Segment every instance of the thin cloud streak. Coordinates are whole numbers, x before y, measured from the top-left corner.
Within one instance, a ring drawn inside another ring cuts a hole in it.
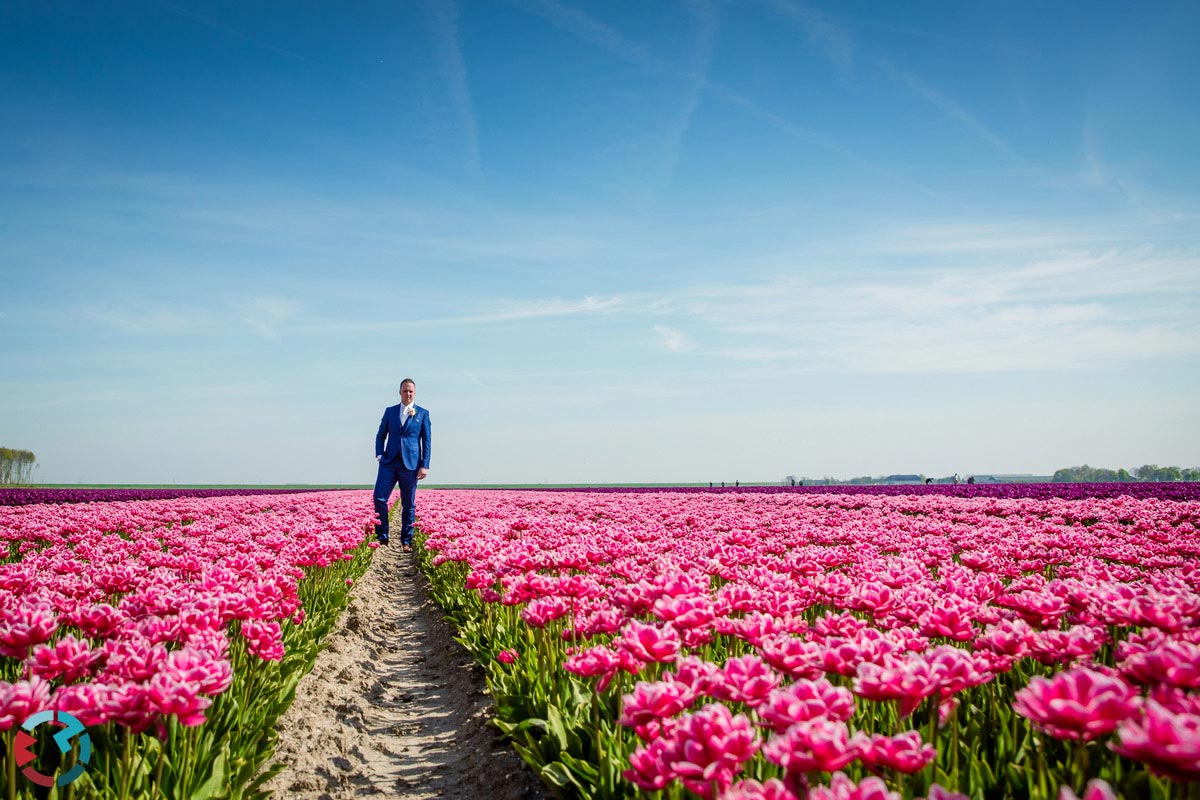
[[[886,58],[880,61],[889,76],[948,117],[962,125],[989,144],[1008,159],[1023,163],[1024,159],[1000,136],[993,131],[960,104],[910,71],[897,68]]]
[[[418,330],[434,327],[522,322],[542,319],[578,316],[612,314],[625,308],[625,300],[618,296],[603,297],[587,296],[578,300],[569,300],[561,298],[544,298],[511,304],[473,314],[380,322],[356,322],[336,320],[316,321],[303,326],[305,332],[326,335],[351,334],[380,334]]]
[[[631,42],[614,29],[598,21],[581,11],[550,0],[509,0],[517,7],[542,18],[574,36],[599,47],[618,59],[657,73],[688,77],[695,75],[695,70],[679,66],[657,56],[646,48]],[[744,110],[788,135],[859,164],[866,162],[828,134],[797,124],[761,106],[730,87],[706,79],[703,86],[712,96]]]
[[[481,171],[478,123],[473,108],[467,69],[463,55],[458,26],[458,7],[452,0],[427,0],[425,7],[431,28],[433,49],[438,63],[447,81],[450,100],[456,119],[454,130],[459,131],[465,140],[466,156],[466,167],[477,176]]]
[[[769,0],[770,7],[779,13],[800,23],[811,43],[816,46],[837,69],[844,73],[848,73],[853,69],[854,57],[854,44],[850,36],[829,17],[801,0]]]

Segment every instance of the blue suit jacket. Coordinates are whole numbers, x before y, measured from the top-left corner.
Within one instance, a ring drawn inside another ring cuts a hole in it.
[[[381,464],[390,464],[397,462],[405,468],[411,470],[422,468],[428,469],[430,465],[431,443],[431,432],[429,412],[425,409],[414,405],[415,414],[406,421],[401,419],[402,405],[395,405],[385,409],[376,438],[375,450]]]

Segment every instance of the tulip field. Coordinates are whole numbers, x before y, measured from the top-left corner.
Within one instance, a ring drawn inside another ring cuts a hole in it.
[[[1200,798],[1200,485],[1125,486],[785,488],[773,490],[419,491],[416,560],[464,646],[485,666],[497,727],[561,798],[683,800],[812,800]],[[372,558],[370,493],[357,491],[221,495],[199,490],[170,498],[98,493],[54,495],[24,489],[0,507],[0,800],[43,798],[256,798],[271,775],[276,725]],[[33,765],[56,775],[83,764],[68,783],[41,788],[18,765],[23,722],[46,710],[72,715],[89,733],[60,755],[53,739],[38,740]]]
[[[0,507],[0,735],[4,743],[0,798],[253,798],[269,776],[276,721],[291,702],[298,680],[312,668],[321,642],[336,621],[355,579],[367,569],[371,551],[366,545],[373,518],[369,492],[324,492],[103,502],[104,494],[39,503],[36,491],[23,495],[34,503]],[[23,768],[61,777],[72,762],[86,766],[73,780],[41,788],[18,765],[20,725],[31,715],[49,709],[70,714],[86,727],[88,739],[76,738],[68,754],[57,753],[53,739],[41,742],[36,761]]]
[[[1118,487],[1070,487],[966,497],[960,490],[883,493],[843,491],[626,492],[428,491],[420,493],[418,560],[465,646],[486,666],[499,724],[528,763],[563,797],[735,800],[897,800],[901,798],[1197,798],[1200,786],[1200,490],[1191,484],[1124,492]]]

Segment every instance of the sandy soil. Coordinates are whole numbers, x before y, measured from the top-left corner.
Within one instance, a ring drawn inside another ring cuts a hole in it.
[[[426,592],[427,585],[411,558],[395,545],[377,550],[370,569],[355,588],[353,598],[311,673],[300,682],[295,702],[281,722],[277,760],[289,766],[266,786],[276,797],[315,800],[377,796],[401,798],[488,798],[492,800],[547,800],[551,795],[488,721],[489,699],[484,693],[483,672],[453,639],[451,628]]]

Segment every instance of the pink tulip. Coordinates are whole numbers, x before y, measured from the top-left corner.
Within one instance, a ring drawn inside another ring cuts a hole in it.
[[[815,681],[800,680],[790,685],[771,692],[764,703],[758,707],[757,712],[763,724],[781,735],[795,723],[818,718],[826,718],[837,721],[847,721],[853,716],[856,702],[848,689],[836,687],[823,677]]]
[[[154,676],[145,688],[145,700],[153,710],[162,715],[176,715],[181,725],[190,727],[202,724],[206,721],[204,711],[212,702],[209,698],[202,695],[200,684],[188,681],[179,681],[177,676],[166,673],[159,673]]]
[[[745,655],[729,659],[722,670],[714,674],[710,693],[714,698],[730,702],[743,703],[751,707],[755,707],[762,703],[780,682],[779,676],[775,673],[756,655]]]
[[[910,774],[918,772],[933,762],[937,754],[936,749],[930,744],[923,743],[920,733],[916,731],[908,731],[892,737],[874,734],[870,738],[870,745],[863,750],[862,757],[863,763],[871,767],[892,769],[902,773]]]
[[[49,681],[58,679],[65,684],[73,683],[89,675],[92,667],[102,656],[101,652],[91,650],[86,642],[68,635],[60,637],[54,645],[44,644],[36,645],[32,650],[26,664],[30,672]]]
[[[0,613],[0,655],[21,659],[25,658],[30,648],[34,645],[49,641],[57,629],[57,616],[53,607],[48,601],[22,601],[21,603]]]
[[[241,634],[246,644],[247,652],[267,661],[281,661],[286,651],[282,640],[282,631],[278,622],[265,622],[255,619],[250,619],[243,622],[241,628]]]
[[[1119,800],[1117,794],[1108,783],[1100,779],[1092,779],[1088,784],[1082,797],[1077,796],[1070,786],[1061,786],[1056,800]]]
[[[1120,665],[1123,674],[1140,684],[1151,685],[1165,684],[1185,689],[1200,689],[1200,644],[1186,641],[1166,641],[1157,647],[1130,656]]]
[[[772,778],[762,783],[753,779],[744,780],[735,784],[727,791],[720,796],[720,800],[802,800],[799,796],[790,791],[780,779]]]
[[[773,736],[763,747],[764,756],[770,761],[782,767],[789,773],[806,773],[814,771],[836,771],[858,759],[870,741],[862,732],[851,735],[845,722],[818,718],[795,723],[784,733]]]
[[[1200,781],[1200,714],[1174,713],[1153,700],[1144,702],[1142,715],[1122,721],[1118,729],[1119,742],[1110,746],[1118,754],[1147,764],[1153,772],[1180,782]]]
[[[860,664],[853,682],[853,692],[858,696],[872,700],[896,700],[900,718],[906,717],[914,711],[923,699],[937,691],[937,680],[925,659],[916,654],[903,659],[893,657],[887,660],[883,666],[869,663]]]
[[[96,604],[78,609],[75,613],[69,616],[70,622],[80,629],[85,636],[99,639],[108,638],[117,634],[128,622],[128,616],[113,606],[106,604]]]
[[[883,780],[874,776],[868,776],[857,784],[843,773],[837,771],[831,778],[830,785],[813,787],[808,791],[807,800],[900,800],[900,793],[889,790]]]
[[[689,693],[684,685],[670,681],[660,681],[652,683],[638,682],[634,688],[634,692],[622,696],[622,713],[618,723],[633,728],[643,740],[649,739],[652,731],[648,726],[652,723],[657,723],[663,719],[676,716],[690,706],[694,697],[689,698]]]
[[[227,658],[216,656],[187,644],[183,648],[171,652],[167,657],[158,674],[168,675],[174,680],[196,685],[200,692],[208,696],[216,696],[227,690],[233,681],[232,668]]]
[[[1022,618],[1012,620],[1004,620],[988,626],[982,634],[975,641],[977,648],[986,648],[995,653],[1018,658],[1025,656],[1036,638],[1036,632]]]
[[[728,789],[741,766],[754,755],[759,745],[751,725],[743,715],[733,716],[725,705],[711,704],[679,721],[678,725],[634,751],[630,758],[631,768],[624,773],[625,778],[646,791],[658,791],[674,780],[679,780],[693,793],[709,798]]]
[[[506,665],[510,665],[516,662],[519,658],[519,654],[513,650],[505,649],[499,652],[496,657],[497,661]]]
[[[26,680],[11,683],[0,681],[0,731],[6,731],[23,723],[30,716],[49,707],[51,691],[49,683],[36,675]]]
[[[679,634],[669,623],[662,627],[646,624],[633,620],[626,627],[617,641],[618,648],[627,652],[632,656],[642,662],[664,662],[673,661],[679,653],[681,646]]]
[[[655,738],[635,750],[630,756],[630,769],[623,771],[623,777],[642,790],[650,792],[660,791],[676,778],[676,773],[672,765],[675,754],[673,738],[663,736]]]
[[[763,637],[759,646],[759,651],[764,659],[776,669],[794,678],[814,679],[822,676],[825,671],[822,665],[822,653],[824,648],[820,644],[782,633]]]
[[[158,717],[158,708],[148,703],[146,685],[134,683],[112,684],[94,681],[60,688],[54,695],[51,705],[56,709],[70,713],[86,726],[101,725],[111,723],[129,728],[135,733],[148,730]]]
[[[1138,703],[1135,690],[1118,677],[1111,677],[1092,669],[1081,667],[1048,678],[1034,677],[1026,688],[1017,692],[1013,707],[1018,713],[1029,719],[1039,728],[1060,739],[1089,741],[1112,732],[1122,722],[1137,713]]]

